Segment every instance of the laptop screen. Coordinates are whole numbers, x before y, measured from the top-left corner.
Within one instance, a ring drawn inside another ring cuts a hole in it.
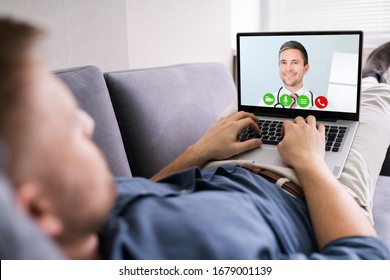
[[[312,114],[320,118],[331,119],[336,119],[340,118],[354,120],[358,120],[360,93],[362,42],[362,31],[343,31],[327,32],[315,32],[241,33],[237,34],[237,70],[239,101],[239,109],[265,115],[277,115],[290,117]]]

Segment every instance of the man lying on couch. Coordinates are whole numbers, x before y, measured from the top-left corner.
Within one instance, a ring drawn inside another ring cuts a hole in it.
[[[324,162],[324,128],[311,116],[305,119],[300,117],[284,123],[284,138],[278,147],[283,160],[296,170],[304,192],[304,198],[287,193],[265,179],[240,166],[230,165],[200,170],[208,161],[224,159],[241,152],[261,146],[261,140],[251,140],[241,143],[236,141],[236,133],[249,126],[258,131],[255,116],[244,112],[233,113],[220,119],[203,137],[151,180],[140,178],[118,178],[115,183],[100,152],[91,139],[94,121],[79,108],[69,90],[38,61],[32,55],[30,49],[40,31],[27,24],[1,19],[0,24],[0,134],[4,138],[10,155],[6,173],[14,185],[16,195],[24,209],[35,219],[42,230],[53,239],[66,257],[81,259],[103,258],[168,259],[383,259],[389,258],[389,252],[382,240],[378,238],[367,214],[330,172]],[[384,84],[379,87],[376,78],[367,78],[373,86],[390,94],[389,87]],[[382,76],[379,68],[372,73]]]

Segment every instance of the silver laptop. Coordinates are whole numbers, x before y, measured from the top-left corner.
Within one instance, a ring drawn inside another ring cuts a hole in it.
[[[361,66],[363,33],[359,31],[323,31],[317,32],[237,33],[237,67],[238,109],[253,113],[259,118],[260,135],[254,135],[249,129],[239,134],[238,139],[242,141],[252,137],[263,138],[263,144],[261,148],[238,155],[234,159],[252,160],[260,163],[284,166],[276,146],[281,139],[280,130],[282,122],[287,119],[293,119],[297,116],[303,116],[314,115],[318,121],[326,126],[326,153],[325,160],[336,178],[340,177],[358,127],[361,83]]]

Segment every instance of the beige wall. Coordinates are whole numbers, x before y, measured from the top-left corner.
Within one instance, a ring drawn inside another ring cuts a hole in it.
[[[231,28],[230,0],[127,0],[128,43],[129,49],[129,67],[138,68],[190,62],[221,62],[230,68],[232,63],[232,56],[230,28]]]
[[[40,51],[41,56],[51,69],[56,69],[91,64],[96,65],[105,71],[128,68],[127,34],[126,19],[126,0],[40,0],[36,1],[28,0],[0,0],[0,15],[11,15],[34,22],[44,28],[48,34],[42,44]]]
[[[160,66],[180,63],[217,61],[231,67],[232,55],[230,39],[230,0],[36,0],[0,0],[0,15],[8,14],[31,21],[41,26],[49,32],[40,50],[41,56],[51,69],[56,69],[91,64],[98,66],[104,71]]]

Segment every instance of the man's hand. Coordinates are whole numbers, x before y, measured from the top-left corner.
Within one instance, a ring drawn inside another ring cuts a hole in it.
[[[263,142],[259,139],[251,139],[244,142],[238,142],[237,137],[238,133],[249,126],[255,133],[261,133],[257,124],[257,118],[252,114],[244,112],[235,112],[223,117],[221,117],[207,132],[199,141],[192,146],[192,147],[198,151],[199,156],[203,158],[206,162],[210,160],[222,160],[243,152],[249,150],[260,147]]]
[[[278,146],[279,151],[284,161],[293,167],[296,172],[301,185],[304,191],[308,208],[319,248],[322,250],[326,245],[335,240],[342,238],[354,236],[376,236],[375,231],[370,221],[360,206],[333,175],[328,168],[324,160],[325,154],[325,129],[323,125],[317,124],[314,116],[310,116],[305,119],[301,117],[297,117],[294,122],[286,121],[283,126],[284,133],[284,137]]]
[[[321,124],[317,124],[314,116],[308,116],[307,118],[297,117],[294,122],[290,121],[284,121],[282,133],[284,134],[284,138],[278,145],[279,152],[284,162],[296,169],[299,166],[303,164],[315,162],[318,160],[323,161],[325,156],[325,127]]]
[[[202,138],[193,145],[188,148],[176,159],[166,167],[150,179],[155,181],[181,170],[193,166],[201,167],[211,160],[220,160],[228,158],[242,152],[256,148],[261,146],[262,142],[260,139],[253,139],[242,142],[237,142],[237,134],[246,127],[251,127],[255,133],[260,133],[257,123],[257,118],[252,114],[244,112],[235,112],[223,117],[221,117],[206,133]]]

